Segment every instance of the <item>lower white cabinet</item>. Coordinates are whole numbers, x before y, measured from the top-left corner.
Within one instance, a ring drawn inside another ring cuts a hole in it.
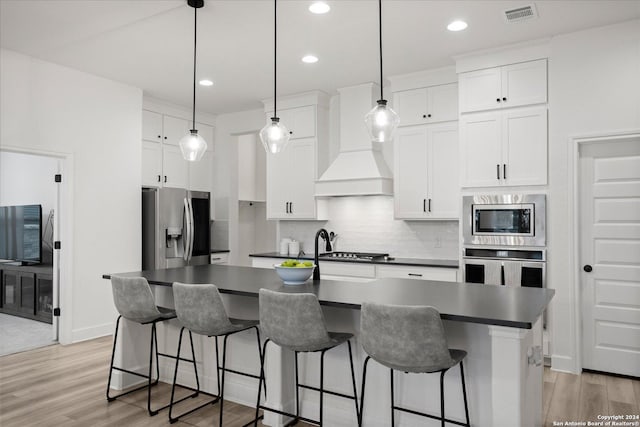
[[[227,252],[225,253],[212,253],[210,257],[210,264],[228,264],[229,260],[229,253]]]
[[[427,267],[397,265],[377,265],[377,278],[404,278],[420,280],[427,280],[442,281],[457,282],[457,277],[458,269],[451,268]]]
[[[449,123],[409,127],[398,130],[394,145],[395,174],[394,179],[394,215],[396,219],[459,219],[458,211],[460,191],[458,165],[459,153],[457,121]]]

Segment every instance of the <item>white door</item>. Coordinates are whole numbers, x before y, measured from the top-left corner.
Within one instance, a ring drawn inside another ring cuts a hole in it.
[[[545,106],[537,107],[511,109],[503,111],[502,122],[503,148],[501,170],[501,182],[507,185],[543,185],[547,183],[547,110]]]
[[[314,138],[305,138],[292,141],[286,151],[290,151],[290,159],[289,166],[291,173],[288,178],[287,184],[289,205],[289,216],[293,219],[312,219],[316,217],[315,184],[315,171]]]
[[[583,301],[583,368],[635,376],[640,376],[640,139],[632,141],[594,144],[581,147],[579,168],[580,190],[579,214],[580,228],[580,261],[583,268],[580,273]]]
[[[461,140],[460,161],[461,185],[465,187],[475,187],[496,186],[501,184],[501,165],[502,161],[501,148],[502,144],[501,111],[470,114],[461,116],[460,120]]]
[[[428,131],[426,126],[399,129],[394,142],[395,147],[394,155],[395,169],[394,184],[394,211],[396,219],[424,219],[427,215],[427,203],[428,195],[427,174],[429,153],[428,152]]]

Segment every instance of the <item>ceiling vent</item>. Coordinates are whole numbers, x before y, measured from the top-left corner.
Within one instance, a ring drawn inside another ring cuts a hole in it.
[[[525,6],[507,10],[504,11],[504,16],[507,22],[519,22],[535,18],[537,18],[537,12],[534,4],[530,4]]]

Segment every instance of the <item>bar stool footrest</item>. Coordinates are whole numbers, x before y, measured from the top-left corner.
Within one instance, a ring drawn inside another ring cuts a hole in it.
[[[194,412],[206,406],[214,404],[220,401],[220,396],[215,395],[204,391],[195,389],[187,386],[182,386],[176,383],[176,386],[196,392],[195,393],[184,397],[169,404],[167,407],[179,403],[188,399],[193,398],[201,394],[215,398],[208,401],[179,415],[173,418],[170,413],[169,420],[171,424],[177,422],[181,418]]]
[[[420,412],[406,408],[396,406],[392,406],[392,409],[408,413],[415,415],[426,417],[437,420],[442,420],[442,417],[436,415],[425,413]],[[467,426],[468,424],[464,422],[453,420],[448,418],[444,418],[445,422],[451,423],[462,426]]]

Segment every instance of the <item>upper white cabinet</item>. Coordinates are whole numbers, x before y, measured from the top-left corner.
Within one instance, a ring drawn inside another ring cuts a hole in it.
[[[188,162],[183,158],[178,144],[181,138],[187,134],[192,126],[188,120],[148,110],[142,110],[142,186],[182,188],[200,191],[211,191],[212,185],[213,148],[214,128],[208,125],[196,122],[196,127],[203,138],[207,141],[208,150],[199,162]]]
[[[461,161],[460,166],[462,187],[471,187],[537,185],[547,184],[547,106],[539,106],[465,115],[460,117],[461,145]]]
[[[459,76],[460,91],[459,96],[460,111],[461,113],[545,103],[547,102],[547,59],[532,61],[481,70],[462,73]]]
[[[453,121],[458,119],[458,101],[457,84],[453,83],[428,87],[395,92],[393,96],[393,107],[400,117],[400,126],[434,123],[448,121]]]
[[[282,107],[277,113],[281,121],[291,132],[291,139],[286,149],[278,154],[267,154],[266,210],[268,219],[280,219],[303,220],[319,219],[325,215],[324,210],[318,207],[324,203],[315,199],[315,181],[326,165],[328,154],[328,96],[320,92],[309,93],[277,100]],[[272,105],[265,101],[265,109],[268,123],[272,115]]]
[[[394,189],[394,215],[396,219],[458,219],[459,187],[458,159],[459,155],[458,136],[458,124],[455,122],[399,129],[394,142],[394,160],[395,164]]]

